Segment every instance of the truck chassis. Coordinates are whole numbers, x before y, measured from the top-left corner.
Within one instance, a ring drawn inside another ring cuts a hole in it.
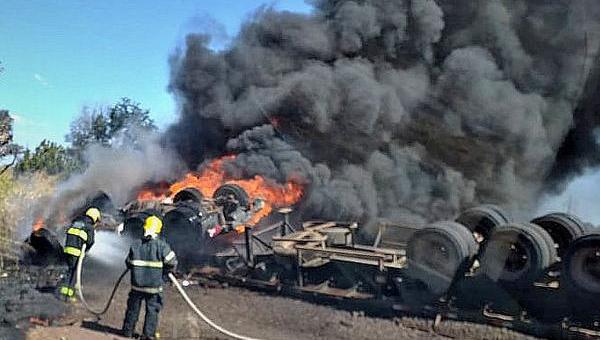
[[[233,243],[232,248],[214,255],[211,264],[195,269],[187,278],[200,281],[214,280],[238,286],[330,304],[343,308],[367,310],[381,315],[405,315],[425,317],[434,320],[433,327],[438,327],[443,320],[456,320],[487,324],[507,328],[537,336],[555,338],[600,338],[600,315],[572,315],[569,308],[570,296],[561,288],[558,263],[547,269],[544,275],[527,287],[507,287],[479,273],[477,260],[463,272],[453,278],[443,294],[436,294],[409,273],[410,262],[407,257],[407,246],[412,236],[419,228],[385,223],[381,224],[373,245],[356,244],[357,223],[334,221],[306,221],[298,232],[290,225],[288,217],[290,210],[283,209],[284,220],[256,232],[247,227],[243,238]]]

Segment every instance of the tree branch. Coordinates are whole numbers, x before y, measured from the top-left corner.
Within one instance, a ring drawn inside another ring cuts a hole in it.
[[[1,170],[0,171],[0,176],[4,174],[8,169],[14,165],[18,157],[18,153],[15,153],[12,162],[9,164],[5,165],[3,169]]]

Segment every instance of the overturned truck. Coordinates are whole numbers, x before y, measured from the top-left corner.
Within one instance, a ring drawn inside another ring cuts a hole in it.
[[[357,237],[359,226],[354,222],[309,221],[296,228],[289,223],[290,209],[282,209],[283,221],[259,230],[245,229],[244,236],[233,241],[229,250],[213,253],[204,266],[196,268],[195,274],[198,279],[213,279],[240,285],[303,296],[374,304],[398,313],[427,316],[440,320],[445,318],[494,324],[541,336],[557,338],[600,336],[600,310],[596,307],[600,294],[600,236],[592,226],[569,214],[559,213],[548,214],[527,223],[514,223],[499,207],[484,205],[467,210],[453,221],[443,221],[420,227],[381,222],[377,236],[372,244],[360,244]]]
[[[229,233],[242,234],[246,224],[254,215],[258,211],[262,209],[264,202],[260,199],[251,200],[246,191],[237,185],[228,183],[221,186],[216,189],[212,197],[204,197],[200,191],[194,188],[186,188],[178,192],[168,201],[161,201],[133,202],[124,208],[124,214],[123,223],[117,227],[117,232],[123,236],[134,239],[142,237],[144,220],[153,213],[163,217],[166,226],[163,230],[162,235],[172,246],[177,253],[185,269],[194,264],[202,263],[208,255],[212,253],[219,247],[224,248],[230,243],[226,241],[232,237],[223,236]],[[223,237],[216,238],[219,234]]]
[[[173,201],[156,206],[132,209],[119,231],[124,235],[139,236],[143,219],[151,213],[161,213],[165,220],[164,236],[183,260],[187,279],[214,280],[305,297],[373,305],[391,312],[433,317],[438,321],[445,318],[494,324],[541,336],[557,338],[600,336],[600,312],[596,303],[600,298],[600,233],[591,225],[570,214],[554,213],[539,217],[527,223],[516,223],[498,207],[491,205],[478,206],[465,211],[452,221],[442,221],[423,226],[410,226],[387,222],[380,223],[377,235],[371,244],[359,243],[359,223],[334,221],[308,221],[294,227],[290,222],[291,208],[279,209],[284,218],[268,227],[254,228],[246,224],[261,205],[260,199],[251,203],[246,191],[233,184],[226,184],[216,190],[212,198],[203,197],[196,189],[185,189],[174,196]]]

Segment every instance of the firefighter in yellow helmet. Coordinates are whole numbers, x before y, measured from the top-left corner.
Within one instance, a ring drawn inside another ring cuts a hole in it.
[[[124,337],[132,337],[139,315],[142,301],[145,301],[145,318],[142,339],[155,339],[157,335],[158,317],[163,305],[163,287],[165,273],[174,271],[177,264],[176,255],[165,241],[158,237],[163,226],[163,221],[157,216],[153,215],[146,218],[144,225],[144,235],[142,239],[134,241],[130,248],[126,263],[131,272],[131,289],[127,303],[127,309],[122,329]]]
[[[77,263],[82,252],[83,245],[86,244],[86,252],[90,250],[94,244],[95,234],[94,230],[101,218],[101,211],[95,207],[91,207],[86,210],[84,214],[75,218],[70,226],[67,230],[64,251],[68,269],[64,276],[62,283],[58,289],[59,296],[66,300],[74,300],[75,296],[74,285]]]

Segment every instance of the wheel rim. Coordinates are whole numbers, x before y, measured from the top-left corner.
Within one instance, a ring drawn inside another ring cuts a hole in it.
[[[432,233],[428,233],[414,240],[411,262],[415,265],[425,269],[429,272],[434,272],[445,277],[452,278],[454,275],[459,265],[459,255],[452,245],[452,241],[440,234]]]
[[[494,280],[501,280],[511,282],[515,282],[527,277],[532,269],[533,263],[535,256],[532,252],[533,246],[530,241],[520,236],[516,237],[510,234],[497,236],[489,242],[486,248],[483,260],[486,270],[487,275]]]
[[[521,243],[513,243],[508,246],[508,255],[505,262],[505,269],[510,272],[515,273],[520,272],[527,269],[529,261],[529,253],[526,248],[523,247]]]
[[[213,195],[213,198],[217,199],[220,198],[225,198],[220,204],[223,208],[223,212],[227,220],[231,219],[229,215],[239,208],[247,209],[249,202],[249,197],[246,191],[241,187],[237,185],[233,184],[225,184],[217,189]],[[231,202],[226,198],[232,198],[238,203]]]
[[[600,249],[585,247],[575,252],[575,253],[572,257],[570,272],[570,276],[576,285],[581,288],[596,293],[600,293]]]
[[[431,248],[434,250],[431,252],[431,256],[424,258],[424,263],[430,267],[435,268],[440,268],[444,264],[449,262],[450,258],[450,253],[447,247],[443,244],[434,240],[431,244]]]
[[[536,218],[531,222],[540,226],[550,234],[552,240],[557,248],[558,257],[563,257],[572,241],[576,238],[584,234],[586,227],[584,223],[577,217],[573,215],[564,213],[552,213]]]

